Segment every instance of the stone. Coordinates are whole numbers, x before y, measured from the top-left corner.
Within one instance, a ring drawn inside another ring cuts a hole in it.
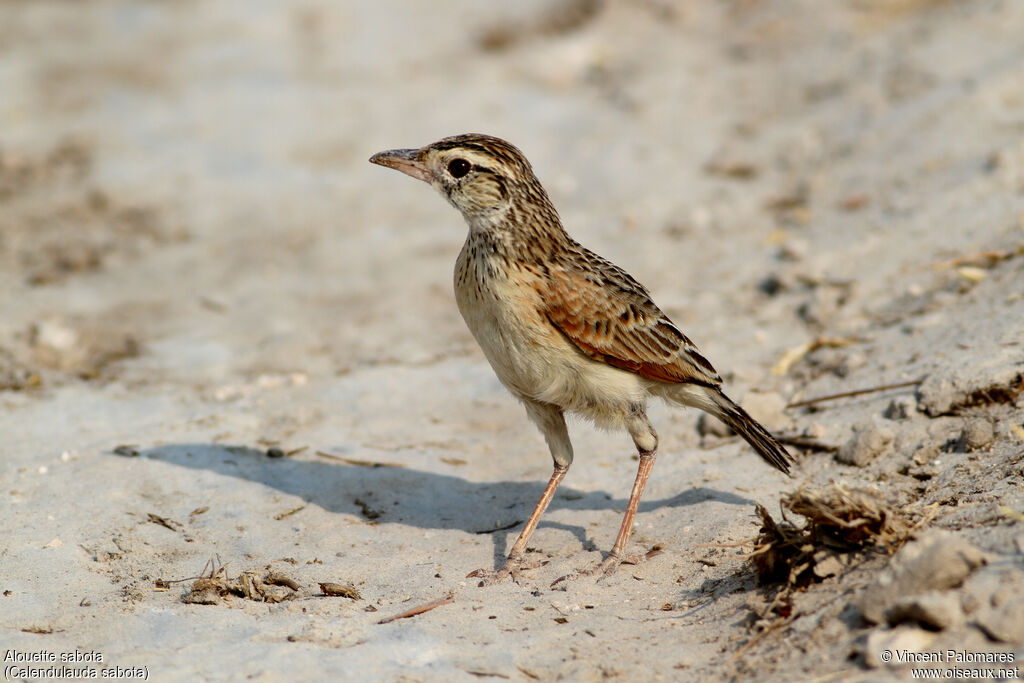
[[[1016,567],[992,566],[976,573],[965,582],[962,603],[964,610],[974,622],[990,639],[1007,643],[1024,643],[1024,571]]]
[[[990,445],[995,437],[995,430],[991,421],[984,418],[975,418],[966,421],[962,430],[960,440],[964,450],[970,452],[984,448]]]
[[[950,592],[929,591],[920,595],[900,598],[886,611],[886,619],[891,626],[907,622],[913,622],[935,630],[945,630],[961,626],[965,620],[959,597],[955,594]]]
[[[975,620],[979,627],[992,639],[1006,643],[1019,643],[1024,641],[1024,597],[1019,595],[998,606],[987,606],[979,610],[975,616]]]
[[[876,420],[857,426],[854,430],[854,434],[842,445],[836,455],[836,460],[844,464],[860,467],[864,467],[891,449],[895,436],[895,430],[880,420]]]
[[[917,540],[904,546],[857,599],[855,605],[865,620],[872,623],[884,623],[888,610],[906,597],[920,595],[929,591],[943,591],[961,584],[974,571],[986,563],[985,555],[960,536],[945,530],[933,529]]]
[[[893,444],[894,451],[909,458],[913,454],[917,452],[928,443],[929,439],[926,427],[921,421],[908,421],[898,426]]]
[[[926,377],[919,388],[919,405],[930,416],[950,414],[963,407],[1010,401],[1020,393],[1019,387],[1024,375],[1024,365],[1019,348],[1003,345],[995,345],[990,347],[971,349],[969,353],[955,354],[944,358],[942,365]]]

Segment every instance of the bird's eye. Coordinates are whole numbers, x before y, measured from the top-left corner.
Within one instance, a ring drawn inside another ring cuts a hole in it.
[[[456,158],[449,162],[447,168],[449,173],[456,178],[461,178],[468,174],[471,168],[471,164],[467,160],[460,158]]]

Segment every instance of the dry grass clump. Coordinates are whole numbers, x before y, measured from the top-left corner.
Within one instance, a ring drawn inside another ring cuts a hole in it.
[[[782,497],[783,519],[777,523],[763,506],[756,506],[762,525],[750,558],[762,582],[784,582],[790,587],[799,587],[835,574],[849,563],[848,555],[864,550],[879,548],[891,553],[911,537],[923,520],[913,521],[911,513],[905,508],[888,503],[878,494],[867,490],[849,489],[834,483],[817,491],[801,488]],[[806,525],[798,526],[786,518],[786,510],[806,518]]]
[[[212,562],[208,562],[209,574],[205,569],[201,576],[193,583],[189,591],[182,596],[182,602],[193,604],[221,604],[222,599],[232,595],[254,601],[274,603],[296,598],[301,585],[288,577],[268,568],[265,572],[246,571],[234,578],[228,577],[226,565],[213,566]]]

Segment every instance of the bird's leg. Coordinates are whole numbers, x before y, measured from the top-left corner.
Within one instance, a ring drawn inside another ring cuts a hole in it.
[[[620,564],[639,564],[646,556],[626,555],[625,551],[632,529],[638,506],[656,459],[658,441],[656,432],[646,416],[643,406],[635,406],[627,424],[629,431],[639,452],[639,463],[637,473],[620,529],[610,553],[600,564],[585,573],[611,575]]]
[[[526,547],[542,516],[548,507],[559,485],[570,467],[556,464],[552,475],[541,497],[529,518],[523,530],[511,550],[502,568],[496,571],[477,569],[466,576],[483,578],[479,586],[486,586],[495,584],[509,578],[517,582],[520,570],[533,567],[523,567]]]
[[[628,555],[624,552],[630,536],[640,500],[656,459],[656,451],[644,452],[640,451],[638,470],[620,529],[610,553],[600,564],[585,573],[611,575],[620,564],[637,564],[643,560],[645,556]]]
[[[523,530],[512,548],[502,568],[496,571],[480,569],[471,572],[467,577],[481,577],[480,586],[492,585],[509,578],[517,582],[520,570],[528,568],[524,566],[524,558],[527,545],[542,516],[550,504],[558,487],[568,471],[573,458],[573,453],[562,410],[555,406],[524,400],[528,415],[542,431],[549,446],[554,463],[554,469],[551,477]]]

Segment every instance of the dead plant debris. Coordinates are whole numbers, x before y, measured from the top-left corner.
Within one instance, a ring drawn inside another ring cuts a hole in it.
[[[308,506],[302,505],[295,508],[274,515],[274,519],[279,521],[287,518],[303,510]]]
[[[35,626],[31,626],[20,629],[21,631],[27,633],[47,635],[52,634],[56,631],[51,627]]]
[[[1024,254],[1024,242],[1012,250],[985,250],[962,255],[932,265],[934,270],[955,269],[965,267],[970,267],[982,269],[990,269],[1004,261]]]
[[[803,407],[814,405],[818,403],[886,391],[900,388],[915,387],[923,383],[924,377],[920,379],[886,384],[865,388],[848,391],[792,402],[785,407],[790,408]]]
[[[968,408],[998,404],[1013,403],[1024,391],[1024,372],[1005,385],[995,384],[981,388],[970,394],[956,407],[958,411]]]
[[[337,597],[344,597],[353,600],[362,600],[361,596],[358,590],[351,584],[341,584],[330,582],[320,582],[319,586],[324,596]]]
[[[834,483],[820,490],[810,490],[802,487],[782,497],[783,519],[777,523],[763,506],[756,506],[763,525],[755,542],[755,549],[749,558],[763,583],[785,583],[784,592],[790,592],[835,574],[850,563],[852,554],[878,548],[891,553],[908,540],[926,519],[916,519],[908,509],[887,503],[881,496],[868,490],[850,489]],[[808,520],[804,527],[799,527],[784,517],[786,509]]]
[[[376,468],[383,467],[392,467],[403,468],[406,466],[400,463],[380,462],[370,461],[345,457],[318,450],[316,453],[319,456],[330,459],[339,461],[349,465],[356,466]]]
[[[792,367],[809,353],[821,348],[841,348],[855,344],[862,340],[856,338],[819,336],[786,351],[771,369],[772,375],[781,376],[787,374]]]
[[[450,593],[444,598],[417,606],[398,614],[381,619],[376,623],[380,624],[385,624],[402,619],[413,617],[454,602],[454,594]]]
[[[280,572],[268,569],[263,572],[253,571],[245,571],[235,578],[228,577],[226,565],[215,565],[212,561],[207,564],[199,578],[195,580],[189,591],[182,596],[182,601],[189,604],[221,604],[223,599],[233,595],[258,602],[276,603],[296,598],[301,590],[300,584]],[[276,587],[285,587],[285,592]]]
[[[154,513],[147,513],[147,521],[158,525],[173,531],[179,531],[183,526],[178,522]]]
[[[382,512],[379,510],[373,509],[369,504],[361,499],[357,498],[353,502],[360,507],[362,516],[368,520],[375,520],[382,516]]]

